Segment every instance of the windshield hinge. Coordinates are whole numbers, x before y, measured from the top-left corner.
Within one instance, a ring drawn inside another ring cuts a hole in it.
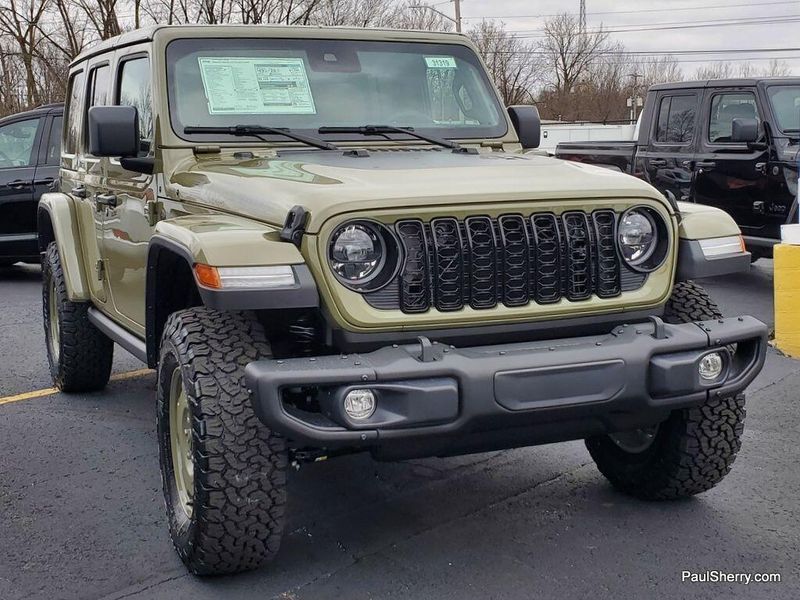
[[[295,205],[287,214],[283,228],[280,234],[280,240],[292,243],[299,247],[304,233],[309,214],[303,206]]]
[[[95,268],[97,279],[99,281],[103,281],[105,274],[105,262],[101,259],[96,261]]]
[[[156,200],[150,200],[145,203],[144,210],[145,217],[147,218],[148,223],[151,227],[156,225],[163,217],[163,202]]]
[[[221,147],[217,145],[194,145],[193,150],[194,154],[217,154],[221,152]]]

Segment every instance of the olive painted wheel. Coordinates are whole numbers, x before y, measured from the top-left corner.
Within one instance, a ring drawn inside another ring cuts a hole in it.
[[[174,313],[169,317],[162,337],[158,370],[157,421],[162,482],[171,537],[178,554],[191,572],[200,575],[218,575],[254,569],[277,553],[284,525],[285,487],[288,456],[285,440],[267,429],[253,412],[244,380],[244,369],[249,362],[272,355],[261,324],[251,314],[213,311],[205,308],[195,308]]]
[[[113,342],[93,325],[88,318],[89,302],[73,302],[68,299],[65,280],[56,244],[51,242],[43,257],[43,318],[48,359],[51,375],[55,386],[65,392],[82,392],[102,389],[108,382],[113,360]]]
[[[628,494],[647,500],[677,499],[703,492],[713,487],[728,474],[740,448],[745,414],[744,394],[709,399],[704,405],[673,411],[666,421],[648,428],[593,437],[586,440],[586,445],[600,472],[618,489]],[[681,282],[676,284],[665,308],[664,320],[669,323],[682,323],[722,317],[718,308],[699,285],[692,282]]]

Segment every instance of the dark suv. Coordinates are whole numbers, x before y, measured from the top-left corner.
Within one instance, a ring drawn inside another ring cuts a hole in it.
[[[51,104],[0,119],[0,267],[20,262],[39,262],[36,216],[38,199],[48,190],[58,176],[60,156],[60,144],[63,108],[63,104]]]

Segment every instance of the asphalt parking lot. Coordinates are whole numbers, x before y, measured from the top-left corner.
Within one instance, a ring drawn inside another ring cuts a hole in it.
[[[385,464],[358,455],[304,467],[290,477],[289,523],[278,560],[256,573],[203,581],[188,575],[171,547],[162,506],[155,433],[154,376],[118,347],[115,362],[117,377],[103,393],[68,395],[35,391],[50,387],[42,332],[39,269],[19,266],[0,275],[0,599],[123,598],[215,599],[219,598],[342,599],[391,598],[448,599],[483,598],[787,598],[800,598],[800,468],[799,432],[800,364],[770,350],[765,370],[750,388],[744,446],[730,476],[713,491],[687,501],[651,505],[617,494],[597,472],[581,442],[447,459],[434,459]],[[747,274],[704,282],[726,314],[751,314],[772,324],[772,261],[759,261]],[[779,573],[781,583],[682,583],[682,572],[704,573],[713,570],[742,574]]]

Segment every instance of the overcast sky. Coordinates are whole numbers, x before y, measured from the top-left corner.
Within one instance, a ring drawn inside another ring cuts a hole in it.
[[[754,0],[587,0],[587,28],[593,29],[603,25],[607,30],[647,27],[672,28],[659,30],[611,33],[612,39],[623,43],[628,51],[710,50],[800,47],[800,1]],[[462,0],[462,15],[465,29],[477,23],[483,17],[504,20],[508,29],[535,41],[546,17],[537,17],[566,11],[578,13],[581,0]],[[768,54],[753,53],[706,55],[691,54],[675,55],[687,77],[691,77],[699,65],[716,60],[758,58],[747,62],[758,68],[767,66],[770,57],[785,58],[794,75],[800,74],[800,50],[787,50]],[[719,26],[719,21],[786,19],[794,17],[796,21]],[[436,8],[448,14],[454,14],[451,0],[437,3]],[[717,20],[713,27],[687,27],[683,25],[700,25]]]

